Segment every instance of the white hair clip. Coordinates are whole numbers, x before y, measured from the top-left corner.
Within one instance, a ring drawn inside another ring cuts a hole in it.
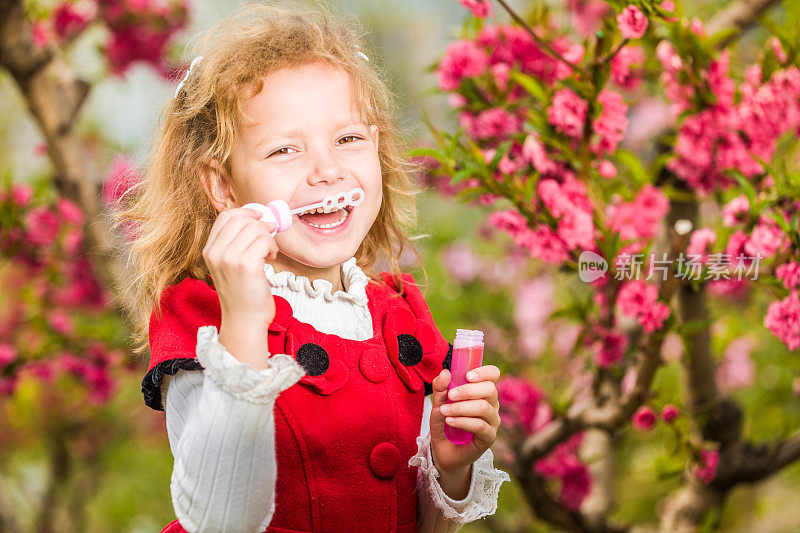
[[[203,59],[203,56],[198,56],[193,59],[184,77],[177,87],[173,98],[177,98],[181,90],[188,79],[193,69],[199,61]]]
[[[357,50],[358,48],[357,55],[358,55],[364,59],[364,60],[369,61],[369,58],[364,52],[360,51],[360,46],[356,44],[354,46]]]

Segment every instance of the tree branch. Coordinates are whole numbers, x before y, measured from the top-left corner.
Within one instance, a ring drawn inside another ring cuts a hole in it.
[[[710,20],[706,26],[709,36],[719,31],[730,28],[734,32],[722,40],[715,46],[719,49],[723,49],[737,40],[748,30],[765,11],[779,2],[779,0],[737,0],[718,13]]]
[[[41,48],[34,43],[31,23],[26,16],[23,4],[20,0],[0,0],[0,65],[7,69],[19,88],[48,145],[48,155],[55,169],[54,183],[60,194],[78,204],[85,213],[84,231],[89,259],[102,286],[114,293],[125,270],[121,257],[114,252],[117,248],[103,203],[99,199],[102,186],[97,170],[92,163],[93,159],[80,135],[74,129],[75,122],[90,89],[89,84],[78,78],[62,57],[57,47],[51,45]],[[125,300],[114,295],[114,304],[118,313],[123,314],[131,311]]]

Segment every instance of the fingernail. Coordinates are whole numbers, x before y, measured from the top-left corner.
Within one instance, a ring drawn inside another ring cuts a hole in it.
[[[452,417],[448,417],[446,418],[446,422],[448,425],[452,425],[454,420]]]
[[[457,391],[456,389],[452,389],[449,393],[450,398],[452,399],[456,399],[458,395]]]
[[[441,413],[444,415],[448,414],[449,412],[449,405],[442,405],[440,408]]]
[[[466,374],[467,379],[473,380],[476,376],[475,372],[471,371]]]

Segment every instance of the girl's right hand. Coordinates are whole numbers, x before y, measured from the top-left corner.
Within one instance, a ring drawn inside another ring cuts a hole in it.
[[[275,315],[275,307],[268,280],[264,271],[265,260],[276,260],[278,248],[270,233],[275,227],[274,223],[260,221],[261,213],[250,208],[233,208],[221,212],[212,227],[202,254],[211,275],[220,301],[222,316],[226,319],[269,326]]]

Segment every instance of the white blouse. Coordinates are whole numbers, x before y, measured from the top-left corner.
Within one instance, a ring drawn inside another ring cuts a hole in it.
[[[260,371],[238,360],[219,343],[217,327],[207,326],[198,329],[197,357],[204,371],[180,371],[173,376],[165,375],[162,384],[168,436],[174,461],[170,487],[174,510],[181,526],[189,532],[261,533],[266,530],[274,512],[276,469],[273,408],[277,396],[300,379],[306,372],[289,354],[276,354],[269,358],[269,367]],[[286,271],[275,273],[272,265],[264,264],[272,293],[290,302],[294,317],[322,332],[354,340],[366,340],[373,336],[371,316],[367,305],[366,286],[369,280],[353,258],[342,264],[341,271],[345,291],[332,292],[332,283],[321,279],[313,280]],[[430,447],[429,421],[432,404],[428,395],[425,399],[417,453],[409,461],[409,466],[418,466],[418,527],[421,532],[455,532],[464,524],[495,513],[500,486],[509,479],[508,474],[493,467],[493,453],[488,449],[473,465],[470,489],[466,498],[456,501],[447,496],[438,483],[439,474],[433,462]]]

